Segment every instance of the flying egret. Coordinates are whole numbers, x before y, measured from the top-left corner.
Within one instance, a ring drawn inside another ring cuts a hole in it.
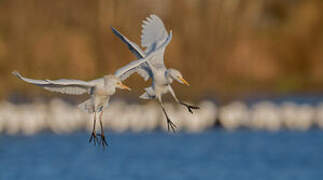
[[[89,81],[76,80],[70,79],[48,80],[37,80],[24,77],[16,71],[12,72],[15,76],[24,81],[41,87],[47,90],[60,93],[72,95],[79,95],[88,93],[91,97],[79,105],[79,108],[89,113],[94,113],[94,120],[92,132],[89,140],[90,144],[94,140],[94,144],[101,143],[104,147],[108,145],[105,138],[102,123],[102,117],[104,108],[108,106],[109,101],[110,97],[114,94],[117,88],[131,90],[128,86],[125,85],[121,82],[131,75],[134,69],[141,64],[145,62],[145,60],[136,60],[121,68],[116,71],[114,75],[106,75],[102,78],[97,79]],[[97,113],[99,113],[99,119],[101,130],[101,134],[96,134],[96,129],[95,131],[96,123]],[[101,141],[99,142],[96,135],[100,135]]]
[[[200,109],[196,106],[189,105],[179,100],[176,96],[174,91],[171,86],[171,83],[175,80],[185,85],[189,86],[189,84],[183,77],[181,73],[177,70],[170,68],[166,68],[164,61],[164,52],[166,47],[172,39],[172,31],[168,34],[161,19],[155,15],[151,15],[143,21],[142,30],[141,41],[141,45],[146,48],[144,52],[136,43],[129,40],[123,35],[115,29],[111,27],[115,35],[119,38],[125,43],[126,43],[129,49],[138,59],[147,60],[147,62],[141,64],[131,71],[136,72],[142,76],[146,80],[152,77],[152,86],[145,89],[145,93],[140,96],[140,98],[145,99],[157,99],[166,118],[168,127],[168,132],[170,127],[175,132],[176,125],[172,122],[168,116],[163,104],[162,99],[162,95],[170,92],[176,102],[182,105],[186,106],[187,110],[191,113],[193,113],[193,109]],[[146,56],[150,56],[149,58]]]

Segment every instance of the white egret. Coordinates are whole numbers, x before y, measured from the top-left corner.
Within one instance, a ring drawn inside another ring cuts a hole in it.
[[[170,92],[176,102],[187,107],[188,111],[193,114],[193,109],[199,109],[199,107],[189,105],[179,100],[176,96],[174,91],[171,86],[171,83],[175,80],[185,85],[189,86],[189,83],[184,79],[182,75],[178,70],[167,68],[164,63],[164,52],[166,47],[172,38],[172,30],[169,34],[165,28],[163,23],[159,17],[155,15],[151,15],[143,21],[143,28],[141,38],[141,45],[146,48],[144,52],[136,43],[129,40],[123,35],[115,29],[111,27],[115,35],[123,41],[127,45],[130,50],[138,59],[147,60],[147,62],[141,64],[131,71],[136,72],[142,76],[146,80],[152,77],[152,86],[144,89],[146,92],[139,97],[145,99],[157,99],[161,106],[162,110],[166,117],[168,126],[168,132],[170,127],[175,132],[176,125],[170,120],[167,114],[162,101],[162,95],[166,93]]]
[[[107,145],[102,124],[102,117],[104,108],[108,105],[110,97],[114,94],[117,88],[131,90],[130,88],[121,82],[126,79],[136,67],[146,61],[144,60],[136,60],[125,66],[117,70],[114,75],[106,75],[102,78],[97,79],[90,81],[75,80],[71,79],[47,80],[37,80],[24,77],[16,71],[13,72],[14,75],[20,79],[26,82],[42,87],[47,90],[60,93],[72,95],[79,95],[87,93],[91,96],[89,99],[79,105],[79,108],[89,113],[94,113],[94,120],[92,132],[89,140],[90,144],[93,139],[95,144],[100,142],[103,146],[103,147]],[[95,131],[96,123],[96,116],[99,112],[99,118],[101,130],[100,134],[96,134],[96,129]],[[98,135],[101,137],[101,142],[98,141],[97,136]]]

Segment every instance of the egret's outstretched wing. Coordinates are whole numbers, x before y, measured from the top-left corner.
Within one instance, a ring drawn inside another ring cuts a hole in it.
[[[142,29],[141,42],[142,47],[145,47],[149,49],[152,46],[156,43],[157,48],[167,39],[168,35],[168,34],[162,21],[159,17],[153,14],[152,14],[143,21]]]
[[[149,54],[157,50],[157,49],[161,51],[158,56],[155,57],[150,60],[151,64],[157,67],[165,66],[164,63],[164,52],[166,47],[172,38],[172,34],[171,30],[169,36],[168,33],[162,21],[158,16],[154,15],[151,15],[145,19],[143,22],[142,28],[141,43],[142,47],[146,47],[145,54]]]
[[[151,70],[148,66],[144,65],[143,64],[147,63],[147,59],[148,60],[150,56],[148,58],[144,58],[130,62],[130,63],[120,68],[115,72],[115,76],[117,76],[122,81],[126,79],[135,72],[139,73],[145,80],[148,80],[152,75]]]
[[[127,44],[127,45],[129,49],[137,58],[138,59],[144,58],[145,56],[145,54],[139,46],[135,43],[126,38],[125,36],[115,29],[116,28],[111,27],[113,33],[126,44]]]
[[[145,54],[136,43],[133,42],[128,39],[122,34],[118,31],[112,27],[111,28],[114,34],[126,44],[131,52],[139,59],[143,58],[146,56]],[[135,72],[136,72],[143,77],[146,82],[149,78],[151,74],[151,71],[148,64],[147,63],[143,63],[138,66],[130,70],[123,74],[122,79],[125,79]],[[124,68],[126,68],[125,66]]]
[[[124,80],[129,77],[129,76],[135,72],[138,72],[138,66],[142,68],[139,68],[141,70],[146,67],[145,71],[149,73],[149,76],[146,78],[153,77],[153,70],[151,69],[156,69],[156,67],[155,65],[151,63],[151,61],[159,57],[160,57],[160,52],[164,52],[163,51],[169,42],[171,38],[171,35],[170,35],[168,40],[162,44],[160,48],[157,49],[149,54],[144,58],[137,60],[133,61],[125,66],[124,66],[116,71],[115,76],[116,76],[122,80]],[[147,66],[143,66],[143,67],[140,65],[147,63],[149,65]]]
[[[166,68],[164,62],[164,53],[167,45],[168,45],[172,38],[172,31],[170,31],[170,33],[166,40],[161,44],[160,45],[157,49],[155,46],[149,54],[148,52],[148,56],[151,56],[151,58],[149,58],[149,65],[150,65],[156,68]]]
[[[42,87],[47,90],[60,93],[74,95],[80,95],[86,93],[88,93],[91,88],[94,86],[89,83],[84,81],[78,80],[65,79],[55,80],[37,80],[24,77],[19,73],[16,71],[13,72],[13,76],[14,75],[20,79],[26,82]]]

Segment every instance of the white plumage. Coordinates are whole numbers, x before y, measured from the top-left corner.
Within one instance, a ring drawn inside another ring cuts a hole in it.
[[[145,52],[147,55],[153,46],[157,47],[157,48],[161,46],[161,45],[168,37],[168,33],[163,23],[159,17],[155,15],[150,15],[150,16],[146,18],[147,19],[143,21],[142,29],[141,42],[141,46],[147,48]]]
[[[91,142],[94,137],[94,144],[97,140],[95,129],[96,117],[96,113],[100,113],[99,117],[101,129],[101,143],[103,146],[107,145],[104,134],[102,124],[102,115],[104,108],[108,106],[109,99],[115,92],[117,88],[126,89],[130,90],[130,88],[123,84],[122,85],[122,81],[129,77],[136,68],[147,61],[145,59],[141,59],[134,61],[123,67],[117,70],[114,75],[107,75],[101,78],[89,81],[76,80],[72,79],[46,80],[38,80],[24,77],[16,71],[12,72],[16,77],[28,83],[36,85],[50,91],[55,92],[72,95],[79,95],[87,93],[91,97],[79,105],[79,108],[89,113],[94,113],[94,121],[92,133],[89,141]]]
[[[148,62],[143,63],[135,69],[133,69],[131,73],[137,72],[146,80],[152,77],[152,86],[145,89],[145,93],[140,96],[140,98],[145,99],[152,99],[157,98],[166,117],[168,125],[168,130],[170,126],[174,132],[176,125],[169,119],[162,102],[162,95],[166,93],[170,92],[176,101],[177,102],[187,107],[188,111],[192,113],[192,109],[198,109],[198,107],[192,106],[184,103],[178,100],[170,84],[175,80],[183,84],[189,85],[184,79],[179,71],[172,69],[167,69],[164,63],[164,56],[165,50],[167,46],[170,42],[172,38],[172,30],[169,35],[162,21],[157,15],[151,15],[145,19],[142,26],[141,45],[146,48],[144,52],[136,43],[131,41],[123,35],[118,31],[112,27],[112,30],[116,36],[122,40],[128,47],[131,52],[138,58]]]
[[[37,80],[24,77],[19,73],[16,71],[14,71],[13,74],[20,79],[26,82],[42,87],[47,90],[60,93],[74,95],[80,95],[89,92],[89,90],[94,86],[89,83],[84,81],[78,80],[69,80],[65,79],[55,80]]]

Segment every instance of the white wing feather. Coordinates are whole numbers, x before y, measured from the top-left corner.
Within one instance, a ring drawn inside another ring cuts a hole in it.
[[[146,63],[148,58],[144,58],[137,60],[133,61],[126,65],[120,68],[115,72],[115,76],[119,78],[119,79],[123,81],[123,80],[127,79],[130,75],[134,73],[134,72],[143,73],[142,71],[138,71],[137,67],[138,67],[144,63]],[[145,76],[143,77],[148,79],[149,77],[147,73],[143,74],[141,74]]]
[[[146,55],[137,44],[131,41],[118,31],[115,28],[111,27],[112,30],[115,35],[127,45],[129,50],[139,59],[144,58]],[[132,69],[128,71],[123,75],[121,79],[125,79],[135,72],[136,72],[141,76],[143,77],[146,82],[149,78],[151,73],[151,71],[148,64],[147,63],[143,63],[141,64],[135,68]]]
[[[144,73],[143,74],[144,79],[147,79],[151,76],[145,72],[141,72],[145,70],[137,68],[140,67],[142,64],[147,63],[148,59],[152,57],[153,56],[147,56],[147,58],[143,58],[133,61],[126,65],[118,69],[114,74],[117,77],[122,81],[123,81],[129,77],[131,75],[136,72],[140,73]],[[104,84],[104,78],[99,78],[86,82],[92,85]]]
[[[142,29],[141,42],[142,47],[146,47],[148,51],[155,43],[157,43],[156,46],[157,48],[160,47],[161,43],[162,43],[167,39],[168,35],[168,34],[162,21],[159,17],[153,14],[146,18],[147,19],[143,21]]]
[[[172,31],[170,31],[170,33],[168,37],[166,38],[164,42],[160,44],[158,48],[152,49],[152,51],[148,54],[151,55],[151,58],[149,58],[149,64],[156,68],[166,68],[164,62],[164,53],[167,46],[171,40],[172,38]]]
[[[37,80],[24,77],[19,73],[15,71],[14,70],[13,74],[20,79],[28,83],[29,83],[42,87],[47,90],[60,93],[74,95],[80,95],[86,93],[90,92],[88,91],[94,86],[89,83],[84,81],[78,80],[61,79],[59,80]]]
[[[113,33],[121,40],[126,44],[127,44],[128,48],[137,58],[138,59],[144,58],[146,56],[145,54],[139,46],[135,43],[131,41],[122,34],[117,30],[115,28],[111,27]]]
[[[137,44],[133,42],[128,39],[118,31],[112,27],[113,33],[126,44],[131,52],[134,53],[139,60],[134,61],[123,67],[117,70],[115,74],[118,77],[122,80],[126,79],[135,72],[139,74],[146,80],[153,76],[152,73],[151,66],[154,66],[156,68],[165,67],[164,62],[164,52],[166,47],[172,39],[172,30],[169,35],[168,35],[163,23],[159,17],[155,15],[151,15],[151,16],[147,18],[143,22],[143,28],[142,32],[141,41],[142,46],[147,48],[145,52],[142,51]]]
[[[149,79],[148,78],[153,76],[152,73],[151,66],[155,66],[153,68],[160,66],[164,66],[163,62],[162,64],[158,63],[162,57],[163,60],[163,55],[165,48],[168,44],[170,41],[172,37],[172,33],[170,33],[170,34],[166,40],[159,48],[154,51],[153,51],[145,57],[131,62],[125,66],[122,67],[115,72],[115,76],[117,76],[122,81],[126,79],[132,74],[135,72],[142,73],[144,72],[142,71],[138,71],[138,69],[137,68],[143,64],[147,63],[150,66],[145,66],[140,69],[147,71],[145,72],[150,72],[149,75],[150,76],[145,76],[145,79]],[[147,68],[148,69],[143,69],[143,68]]]
[[[161,52],[156,53],[156,57],[152,58],[151,57],[150,63],[156,67],[165,67],[164,62],[164,52],[166,47],[171,40],[172,38],[172,32],[171,30],[169,36],[162,21],[159,17],[155,15],[151,15],[143,21],[143,23],[142,27],[143,27],[141,39],[141,43],[143,47],[146,47],[145,53],[148,54],[158,50]]]

